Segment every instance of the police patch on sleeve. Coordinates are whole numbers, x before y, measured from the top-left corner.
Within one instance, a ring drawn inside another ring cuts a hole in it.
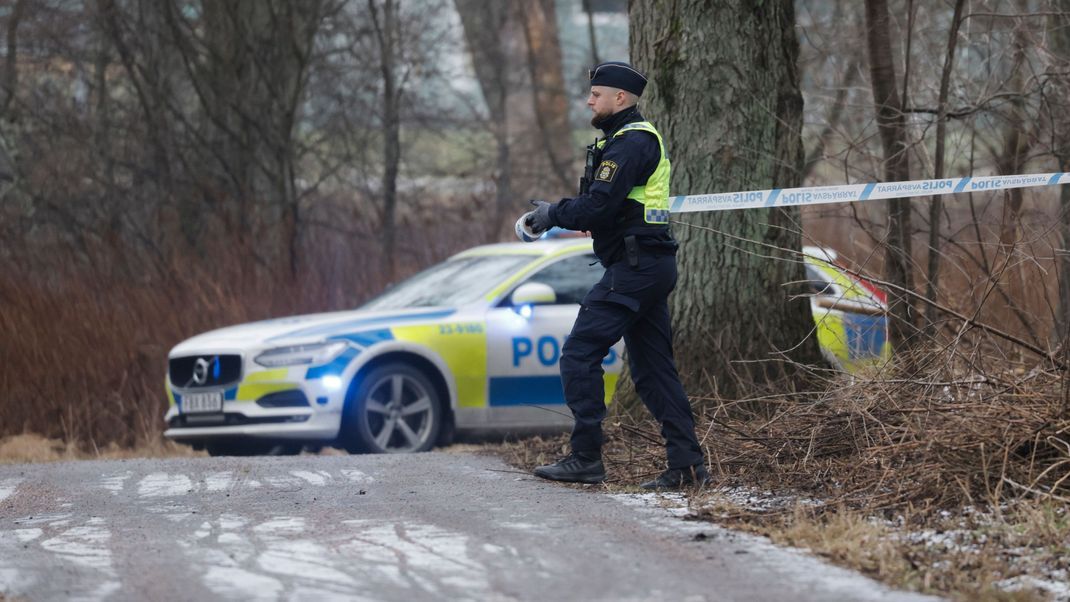
[[[618,169],[618,165],[613,161],[609,160],[605,160],[597,167],[594,179],[598,181],[612,182]]]

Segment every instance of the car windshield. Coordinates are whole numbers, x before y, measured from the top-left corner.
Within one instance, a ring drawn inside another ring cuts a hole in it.
[[[391,309],[439,306],[458,306],[476,301],[522,267],[538,259],[536,255],[498,255],[494,256],[472,256],[456,258],[436,265],[407,279],[365,304],[362,309]]]

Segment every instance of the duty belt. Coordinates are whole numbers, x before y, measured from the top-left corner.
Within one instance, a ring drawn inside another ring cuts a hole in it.
[[[607,267],[623,260],[627,260],[631,267],[637,267],[639,258],[643,255],[657,256],[675,255],[675,249],[671,250],[657,245],[643,245],[641,236],[633,235],[625,235],[620,246],[606,263]]]

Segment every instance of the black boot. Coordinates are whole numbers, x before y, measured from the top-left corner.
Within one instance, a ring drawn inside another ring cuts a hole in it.
[[[589,454],[581,452],[574,452],[552,464],[538,467],[534,471],[534,475],[546,479],[558,481],[586,483],[591,484],[603,482],[606,478],[604,466],[599,455]]]
[[[711,481],[705,465],[700,463],[696,465],[677,469],[668,469],[653,480],[640,485],[641,488],[649,490],[674,490],[692,487],[703,487]]]

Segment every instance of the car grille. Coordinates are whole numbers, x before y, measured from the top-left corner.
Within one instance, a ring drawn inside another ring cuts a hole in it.
[[[242,369],[242,359],[240,355],[198,355],[192,356],[173,358],[169,360],[169,374],[171,383],[174,387],[182,389],[197,388],[220,387],[228,385],[240,380]]]
[[[235,413],[201,415],[179,415],[174,417],[167,423],[170,428],[179,428],[203,426],[227,426],[296,423],[306,422],[311,418],[308,414],[288,416],[248,417],[244,415]]]

